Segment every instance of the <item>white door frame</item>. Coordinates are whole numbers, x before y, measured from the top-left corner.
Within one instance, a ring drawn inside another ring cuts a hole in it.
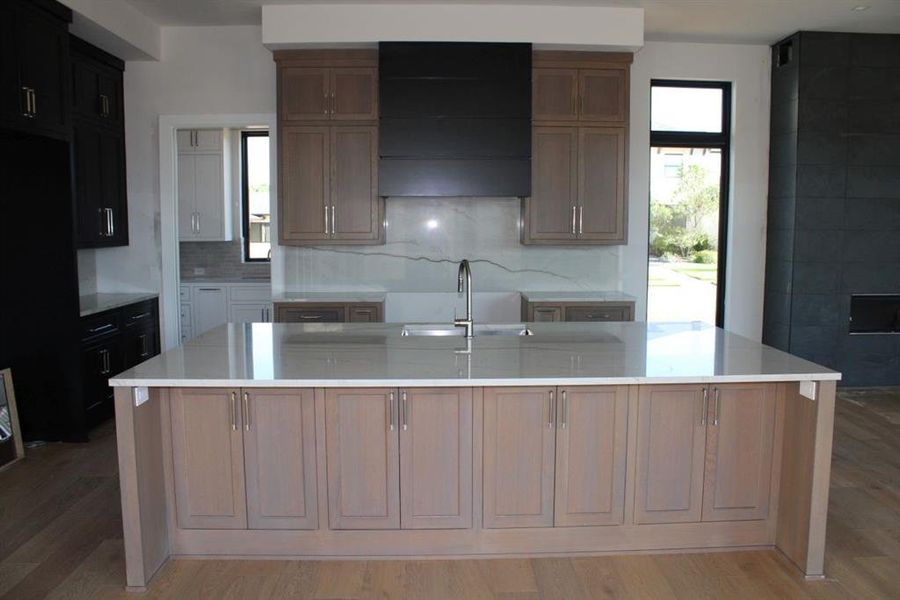
[[[185,115],[159,115],[159,188],[160,192],[161,266],[160,312],[162,341],[162,349],[167,350],[180,344],[179,251],[176,169],[177,152],[176,133],[177,129],[206,128],[240,129],[251,127],[268,127],[270,146],[270,169],[271,227],[277,227],[276,203],[277,193],[277,141],[276,116],[272,113],[251,114]]]

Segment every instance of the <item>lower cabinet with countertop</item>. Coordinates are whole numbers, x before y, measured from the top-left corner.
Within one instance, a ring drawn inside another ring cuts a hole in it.
[[[521,293],[521,319],[526,322],[597,322],[634,321],[635,302],[633,297],[617,292],[573,292],[571,293]]]
[[[384,322],[384,294],[371,292],[296,292],[283,294],[274,298],[274,322],[287,323],[303,323],[312,322],[335,323],[351,323],[360,322],[379,323]]]
[[[198,336],[215,327],[227,323],[272,322],[274,318],[271,299],[271,286],[269,282],[247,281],[231,281],[225,282],[212,280],[210,281],[183,282],[180,287],[180,307],[181,341],[184,342]]]

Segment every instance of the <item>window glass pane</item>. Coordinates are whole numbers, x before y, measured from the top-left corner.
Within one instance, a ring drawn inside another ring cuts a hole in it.
[[[722,132],[722,88],[689,88],[658,86],[653,86],[651,90],[651,131],[683,131],[717,133]]]
[[[269,137],[265,136],[247,136],[246,141],[247,180],[245,201],[248,205],[248,228],[249,234],[248,259],[269,259],[271,250],[269,181],[270,177],[269,164]]]

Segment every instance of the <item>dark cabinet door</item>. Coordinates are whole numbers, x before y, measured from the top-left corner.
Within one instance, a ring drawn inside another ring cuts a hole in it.
[[[108,379],[123,370],[123,364],[120,337],[116,335],[86,347],[82,352],[83,394],[84,408],[88,426],[92,426],[113,414],[113,390],[108,384]]]
[[[123,343],[123,347],[124,369],[130,368],[151,358],[159,353],[159,340],[156,325],[150,325],[135,328],[130,330],[126,330],[122,337]]]
[[[74,170],[74,186],[77,208],[76,220],[77,224],[77,242],[80,247],[92,247],[99,244],[105,231],[106,221],[101,206],[100,187],[100,171],[97,160],[100,154],[100,137],[95,127],[77,120],[73,124],[73,142],[72,147]]]
[[[103,246],[117,246],[128,245],[127,196],[125,185],[125,157],[124,136],[118,131],[112,131],[98,130],[100,140],[99,145],[100,153],[98,159],[100,170],[100,195],[103,212],[107,222],[107,234],[103,240]]]
[[[78,119],[73,126],[73,150],[75,170],[75,188],[78,217],[78,244],[80,248],[128,245],[127,196],[125,185],[125,158],[124,139],[119,131],[101,128],[91,123],[84,122]]]
[[[27,118],[34,122],[38,130],[67,136],[69,124],[69,102],[68,83],[69,79],[68,34],[65,26],[58,20],[37,10],[24,10],[19,13],[16,23],[16,46],[19,68],[20,87],[31,95]]]
[[[23,112],[25,107],[24,94],[19,84],[15,28],[15,16],[10,2],[0,3],[0,118],[6,124],[16,123],[25,119]]]

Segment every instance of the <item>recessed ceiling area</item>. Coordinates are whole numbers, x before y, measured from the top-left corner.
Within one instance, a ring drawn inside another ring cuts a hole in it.
[[[496,3],[626,7],[645,9],[645,38],[651,41],[678,41],[770,44],[798,30],[812,30],[880,33],[900,33],[900,2],[896,0],[595,0],[531,1],[495,0]],[[268,4],[330,3],[326,0],[307,2],[300,0],[125,0],[151,19],[164,26],[229,25],[259,24],[261,20],[261,5]],[[436,3],[466,4],[472,1],[444,0]],[[369,3],[380,3],[379,0],[354,0]],[[404,1],[393,0],[385,3],[398,4]]]

